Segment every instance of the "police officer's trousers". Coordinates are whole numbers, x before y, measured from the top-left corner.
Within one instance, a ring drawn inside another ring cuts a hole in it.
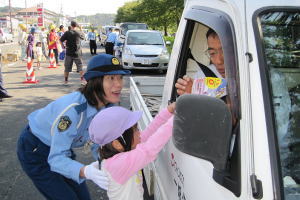
[[[50,170],[50,167],[47,160],[49,154],[50,148],[42,142],[35,136],[31,132],[29,126],[27,126],[20,135],[17,146],[17,154],[22,167],[25,172],[30,178],[33,182],[36,187],[47,199],[52,200],[90,200],[90,196],[85,182],[80,184],[57,173]]]

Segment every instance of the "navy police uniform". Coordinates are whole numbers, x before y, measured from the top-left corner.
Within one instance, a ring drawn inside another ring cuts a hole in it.
[[[89,140],[88,128],[91,121],[94,116],[105,107],[98,110],[94,107],[89,105],[84,95],[78,91],[64,96],[52,102],[45,107],[35,111],[28,116],[28,124],[21,134],[18,141],[17,154],[23,169],[30,178],[41,193],[48,199],[71,199],[69,200],[81,199],[88,200],[90,197],[84,179],[79,177],[80,170],[84,165],[75,160],[75,155],[71,149],[84,146]],[[86,80],[99,76],[110,74],[129,74],[129,72],[121,68],[117,59],[112,56],[104,54],[93,57],[90,61],[85,76]],[[96,154],[97,147],[93,146],[92,151]],[[112,106],[112,104],[108,104],[106,107]],[[102,66],[105,70],[101,71]]]

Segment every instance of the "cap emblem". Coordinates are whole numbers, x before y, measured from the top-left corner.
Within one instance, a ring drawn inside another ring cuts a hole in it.
[[[116,58],[112,58],[112,64],[115,65],[120,65],[120,63],[118,59]]]

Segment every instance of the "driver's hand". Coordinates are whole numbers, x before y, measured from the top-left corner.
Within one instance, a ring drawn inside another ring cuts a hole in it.
[[[177,92],[179,95],[186,94],[191,94],[193,82],[193,79],[192,78],[187,76],[186,74],[183,78],[179,78],[176,83],[175,86],[177,90]]]

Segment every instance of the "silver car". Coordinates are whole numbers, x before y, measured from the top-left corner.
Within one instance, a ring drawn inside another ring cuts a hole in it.
[[[126,33],[126,37],[123,49],[122,58],[122,64],[125,69],[149,69],[162,71],[166,71],[168,66],[169,58],[169,54],[167,50],[165,42],[160,32],[151,30],[131,30]]]

